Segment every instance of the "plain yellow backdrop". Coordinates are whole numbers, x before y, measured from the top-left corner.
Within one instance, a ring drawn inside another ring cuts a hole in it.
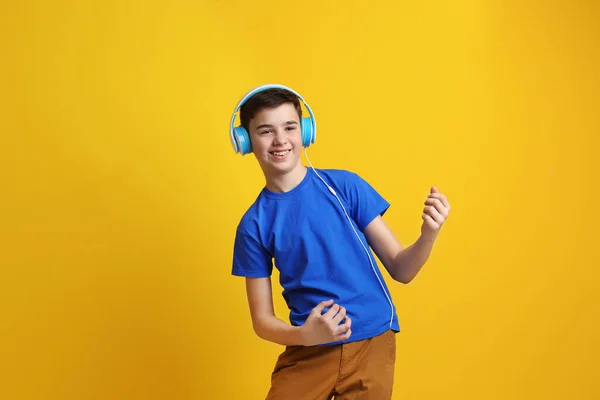
[[[393,204],[385,218],[405,245],[419,236],[421,210],[431,184],[449,197],[453,209],[427,265],[413,283],[403,286],[388,279],[401,321],[394,399],[596,399],[600,397],[600,314],[598,238],[600,6],[594,1],[346,1],[227,1],[4,2],[0,13],[1,75],[0,240],[0,398],[8,400],[264,399],[271,369],[282,347],[257,339],[250,325],[243,280],[230,276],[234,227],[264,184],[254,157],[233,154],[227,131],[233,107],[248,89],[264,83],[281,83],[300,91],[317,115],[318,138],[308,151],[315,167],[350,169],[362,175]],[[288,317],[275,281],[277,315]]]

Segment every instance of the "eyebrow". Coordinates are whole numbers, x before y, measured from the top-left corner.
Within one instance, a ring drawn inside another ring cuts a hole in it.
[[[258,126],[257,125],[256,129],[269,128],[274,126],[270,124],[262,124]],[[298,125],[298,122],[292,120],[285,122],[285,125]]]

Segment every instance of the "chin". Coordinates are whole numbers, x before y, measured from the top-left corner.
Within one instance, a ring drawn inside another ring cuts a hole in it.
[[[294,170],[295,166],[293,165],[274,165],[270,164],[270,170],[274,173],[280,175],[286,174]]]
[[[278,174],[283,174],[288,173],[292,171],[298,167],[299,161],[299,157],[294,157],[284,161],[274,162],[270,160],[266,163],[271,171]]]

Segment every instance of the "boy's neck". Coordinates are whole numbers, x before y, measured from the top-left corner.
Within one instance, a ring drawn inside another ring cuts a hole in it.
[[[287,192],[295,188],[299,184],[300,184],[306,175],[308,169],[302,163],[298,163],[298,165],[292,170],[287,173],[279,175],[273,175],[271,176],[265,175],[266,181],[266,186],[270,191],[275,192],[282,193]]]

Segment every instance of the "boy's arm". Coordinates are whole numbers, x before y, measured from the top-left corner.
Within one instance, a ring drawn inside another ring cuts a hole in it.
[[[348,339],[351,335],[351,320],[346,315],[346,310],[331,300],[324,301],[315,306],[304,324],[300,327],[291,325],[276,317],[273,304],[271,281],[270,277],[264,278],[246,278],[246,289],[254,332],[262,339],[287,346],[308,346]],[[326,307],[331,307],[326,313],[322,313]]]
[[[377,216],[365,229],[365,235],[370,245],[393,279],[402,283],[410,283],[421,269],[429,257],[438,234],[449,213],[450,206],[445,196],[439,192],[433,187],[426,201],[422,216],[423,220],[420,237],[411,245],[405,248],[401,244],[381,216]]]
[[[303,344],[299,327],[293,326],[277,318],[274,311],[272,293],[271,278],[266,278],[246,278],[246,288],[251,317],[254,331],[261,338],[265,340],[288,346],[298,345]]]

